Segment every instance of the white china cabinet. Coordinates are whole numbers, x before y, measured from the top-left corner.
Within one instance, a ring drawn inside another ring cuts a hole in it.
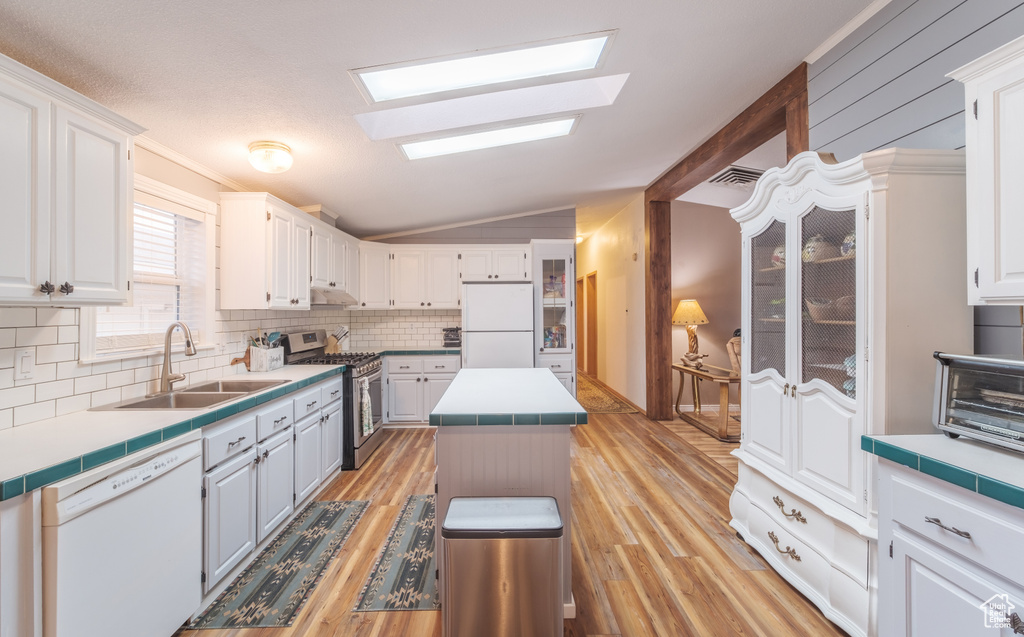
[[[571,394],[575,396],[576,355],[575,350],[575,326],[576,322],[575,293],[576,280],[574,260],[575,244],[574,240],[534,240],[533,245],[533,270],[537,276],[534,285],[535,339],[535,367],[550,369]]]
[[[770,170],[760,179],[749,202],[731,211],[741,226],[743,249],[742,428],[738,482],[730,500],[733,528],[780,573],[843,629],[854,635],[875,634],[877,574],[873,565],[877,534],[871,461],[860,446],[861,434],[930,432],[935,350],[972,352],[972,317],[963,287],[950,283],[961,279],[965,264],[964,227],[965,176],[963,152],[890,149],[869,153],[841,164],[827,165],[814,153],[801,153],[784,168]]]

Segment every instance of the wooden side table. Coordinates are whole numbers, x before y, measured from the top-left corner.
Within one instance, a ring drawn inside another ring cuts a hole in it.
[[[739,390],[740,377],[729,375],[730,370],[705,364],[702,370],[680,364],[673,364],[672,368],[679,372],[680,382],[675,404],[675,411],[682,419],[721,441],[728,442],[739,442],[739,433],[730,434],[728,430],[729,418],[729,392],[731,384],[735,384]],[[719,412],[716,419],[702,414],[699,383],[703,379],[717,384],[719,389]],[[687,374],[691,377],[694,403],[694,412],[685,412],[680,408]],[[726,374],[714,374],[709,370],[717,370]]]

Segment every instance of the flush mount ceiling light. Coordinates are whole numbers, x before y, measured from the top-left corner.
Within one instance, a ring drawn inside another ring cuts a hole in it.
[[[428,140],[400,144],[401,149],[410,160],[419,159],[545,139],[568,135],[572,133],[580,116],[569,118],[539,122]]]
[[[600,33],[577,36],[567,40],[526,46],[504,51],[473,55],[438,61],[377,66],[353,70],[353,75],[361,82],[373,102],[377,102],[552,75],[597,68],[614,31]]]
[[[269,141],[258,141],[249,145],[249,163],[257,170],[267,173],[280,173],[288,170],[293,165],[293,159],[290,148],[285,144]]]

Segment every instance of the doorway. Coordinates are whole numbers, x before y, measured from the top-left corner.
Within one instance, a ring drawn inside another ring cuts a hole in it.
[[[576,295],[575,297],[578,310],[576,313],[576,350],[578,354],[577,359],[577,367],[579,371],[585,371],[585,362],[587,350],[585,346],[584,313],[582,309],[584,302],[584,277],[579,277],[576,282]]]
[[[586,372],[596,379],[598,372],[598,314],[597,309],[598,305],[597,276],[596,271],[586,275],[585,298],[586,343]]]

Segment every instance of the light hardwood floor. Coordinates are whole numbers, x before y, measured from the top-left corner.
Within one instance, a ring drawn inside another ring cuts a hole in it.
[[[844,634],[740,540],[729,526],[728,498],[736,479],[736,460],[727,454],[737,445],[719,442],[680,421],[655,423],[638,414],[591,414],[590,424],[574,428],[572,448],[573,587],[578,617],[565,621],[566,636],[816,636]],[[179,637],[304,637],[381,636],[440,637],[440,612],[418,611],[356,613],[351,611],[406,495],[432,493],[433,429],[386,430],[387,440],[360,471],[345,472],[322,494],[321,499],[370,500],[371,505],[291,628],[181,631]]]

